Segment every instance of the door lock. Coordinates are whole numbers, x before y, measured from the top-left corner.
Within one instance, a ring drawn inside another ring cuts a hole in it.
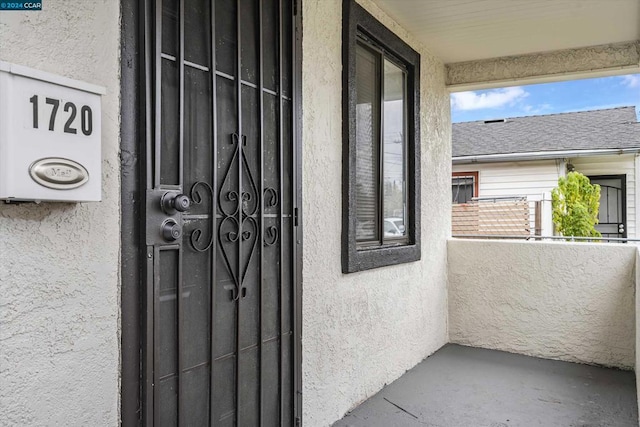
[[[163,222],[161,228],[162,234],[165,240],[172,242],[178,240],[182,235],[182,227],[173,219],[168,219]]]
[[[167,192],[162,196],[161,201],[162,209],[168,214],[173,214],[177,212],[184,212],[188,210],[191,204],[191,201],[187,195],[171,193]]]
[[[623,223],[620,223],[618,226],[618,232],[619,234],[623,234],[625,228]]]

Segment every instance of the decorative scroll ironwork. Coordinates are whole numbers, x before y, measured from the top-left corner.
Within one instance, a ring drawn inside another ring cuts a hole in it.
[[[245,295],[243,283],[255,251],[260,233],[259,223],[255,218],[260,206],[259,199],[260,194],[244,151],[246,144],[246,137],[233,133],[231,137],[231,142],[235,147],[234,153],[225,173],[218,195],[218,206],[222,219],[218,227],[218,239],[225,265],[234,282],[234,287],[231,299],[236,300]],[[242,175],[245,185],[238,191],[232,187],[232,178],[235,172]],[[248,254],[236,248],[242,243],[248,244],[249,250]],[[234,252],[240,259],[232,260]]]
[[[203,203],[203,196],[200,191],[200,189],[206,190],[212,205],[212,209],[210,209],[210,214],[214,215],[213,209],[214,199],[214,193],[212,188],[207,182],[199,181],[194,183],[190,191],[190,197],[193,204],[199,205]],[[206,238],[204,246],[202,243],[203,232],[201,228],[197,228],[192,231],[190,238],[190,243],[193,249],[198,252],[205,252],[210,249],[213,243],[213,230],[210,231],[208,239]]]
[[[247,159],[245,155],[244,148],[246,145],[246,136],[242,135],[241,155],[245,174],[248,180],[249,185],[247,191],[242,191],[242,212],[244,216],[251,216],[257,213],[259,206],[259,192],[254,179]],[[248,209],[250,204],[253,204],[253,209]]]
[[[267,187],[264,191],[264,206],[268,208],[275,207],[278,205],[279,201],[278,193],[275,189],[271,187]]]
[[[264,241],[264,245],[268,247],[274,245],[278,240],[279,235],[278,228],[275,226],[269,226],[265,231],[266,236],[265,237]]]
[[[279,202],[279,198],[278,193],[275,189],[271,187],[264,188],[263,198],[264,208],[272,208],[277,206]],[[270,226],[265,229],[264,239],[263,243],[265,247],[273,246],[277,242],[279,238],[279,229],[275,226]]]
[[[239,154],[238,143],[238,135],[234,133],[231,136],[231,144],[236,146],[233,156],[228,166],[218,194],[218,206],[220,211],[225,218],[231,217],[236,215],[240,209],[239,194],[235,189],[231,189],[225,192],[226,189],[231,187],[230,183],[232,176],[231,172],[234,166],[236,165]],[[231,209],[229,209],[229,205],[231,205]]]

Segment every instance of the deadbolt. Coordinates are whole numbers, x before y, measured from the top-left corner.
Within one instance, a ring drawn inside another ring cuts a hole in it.
[[[163,236],[165,240],[173,242],[179,239],[182,235],[182,227],[173,219],[167,219],[161,226]]]
[[[172,214],[176,212],[184,212],[188,210],[190,206],[191,202],[188,196],[181,194],[169,193],[165,193],[162,197],[161,202],[163,210],[168,214]]]

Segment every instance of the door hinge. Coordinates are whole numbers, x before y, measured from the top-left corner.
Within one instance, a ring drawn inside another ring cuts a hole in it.
[[[296,419],[295,423],[296,427],[302,426],[301,425],[301,419],[300,417],[296,417]]]
[[[296,16],[297,16],[298,12],[298,0],[294,0],[293,3],[293,15]]]
[[[298,208],[294,208],[294,226],[297,227],[298,225]]]

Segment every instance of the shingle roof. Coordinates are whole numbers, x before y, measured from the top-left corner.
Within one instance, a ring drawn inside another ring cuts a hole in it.
[[[472,156],[491,154],[523,153],[545,151],[640,148],[640,125],[637,121],[635,106],[609,109],[526,117],[508,118],[503,121],[478,121],[453,124],[452,142],[453,148],[453,157]]]

